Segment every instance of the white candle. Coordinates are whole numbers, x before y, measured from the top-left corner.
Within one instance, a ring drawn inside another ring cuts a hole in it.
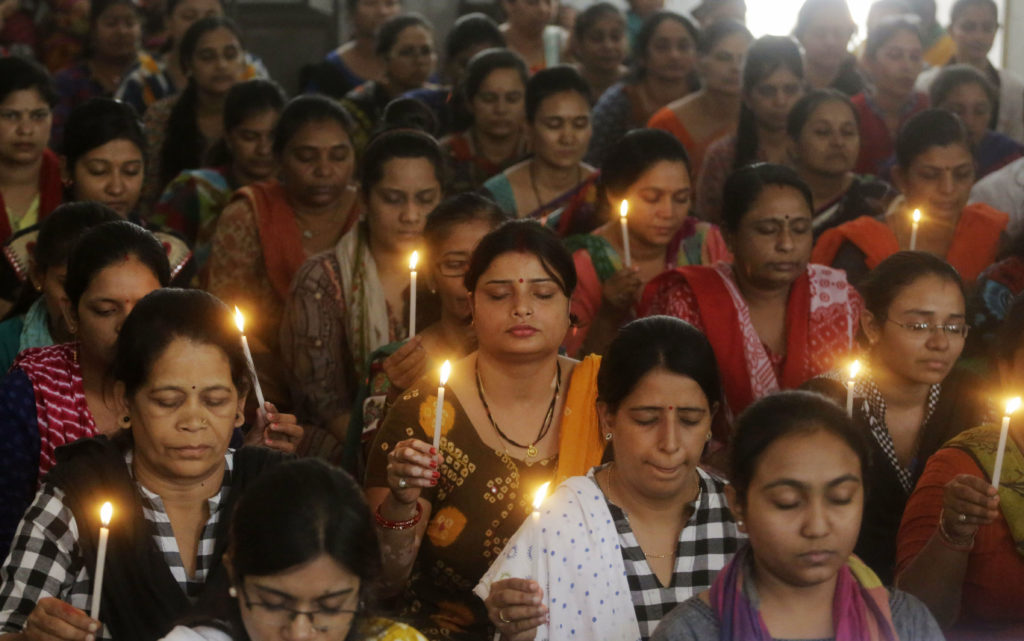
[[[628,227],[627,221],[628,217],[628,200],[623,199],[621,203],[620,208],[620,220],[623,246],[624,250],[624,266],[629,267],[632,265],[631,258]]]
[[[912,226],[910,244],[909,249],[912,251],[916,251],[917,237],[921,215],[920,209],[914,209],[912,216]]]
[[[533,503],[534,511],[533,509],[532,517],[534,521],[538,520],[540,517],[540,508],[548,493],[548,489],[550,485],[550,481],[542,484],[534,494]]]
[[[418,252],[414,251],[410,258],[410,291],[409,314],[409,339],[413,338],[416,334],[416,309],[417,273],[416,269],[418,261]]]
[[[848,415],[853,418],[854,390],[857,376],[861,367],[859,360],[855,360],[850,366],[849,371],[849,378],[847,386],[847,392],[846,407]]]
[[[101,526],[99,536],[96,566],[94,576],[90,615],[91,619],[98,620],[99,615],[107,546],[109,534],[108,526],[112,517],[113,508],[111,502],[105,502],[101,508]]]
[[[241,334],[241,341],[253,383],[254,389],[259,406],[258,411],[265,412],[265,399],[263,395],[252,356],[247,339],[244,333],[244,317],[237,306],[235,308],[235,322]]]
[[[992,480],[992,486],[998,490],[1000,482],[1001,472],[1005,450],[1006,442],[1012,414],[1020,408],[1021,404],[1021,398],[1017,397],[1010,400],[1007,404],[1006,409],[1006,413],[1003,418],[1001,428]]]
[[[450,361],[446,360],[443,364],[440,371],[440,383],[438,389],[435,411],[434,429],[433,436],[433,445],[435,452],[439,452],[443,413],[445,389],[445,386],[450,375],[451,369]]]

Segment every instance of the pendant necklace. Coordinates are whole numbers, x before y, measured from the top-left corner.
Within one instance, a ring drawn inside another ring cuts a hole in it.
[[[554,412],[560,391],[561,373],[560,363],[556,363],[556,374],[554,386],[554,392],[543,423],[537,436],[532,443],[526,444],[519,443],[508,436],[499,428],[492,415],[485,397],[477,362],[474,367],[476,379],[478,395],[490,423],[501,439],[515,446],[525,450],[528,458],[535,458],[539,452],[536,444],[542,441],[547,434],[553,422]]]

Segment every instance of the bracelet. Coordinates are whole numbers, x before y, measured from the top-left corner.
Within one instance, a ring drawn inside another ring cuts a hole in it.
[[[407,520],[401,521],[393,521],[384,517],[381,512],[381,506],[379,505],[375,513],[375,521],[378,526],[385,529],[398,530],[404,530],[415,526],[420,520],[422,516],[422,506],[417,500],[416,509],[414,516]]]
[[[946,547],[956,551],[968,551],[972,550],[975,542],[975,535],[971,535],[964,539],[957,539],[949,534],[945,527],[943,518],[944,510],[940,512],[938,532],[940,540]]]

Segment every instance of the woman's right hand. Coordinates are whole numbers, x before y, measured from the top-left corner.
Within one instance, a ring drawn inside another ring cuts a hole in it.
[[[603,298],[606,304],[617,310],[625,310],[637,300],[638,294],[643,284],[638,275],[638,267],[633,266],[620,269],[603,283]]]
[[[91,618],[83,611],[65,602],[53,597],[47,597],[39,600],[27,618],[25,625],[21,633],[23,639],[34,641],[93,641],[97,636],[101,626],[100,622]]]
[[[439,458],[432,444],[418,439],[407,439],[397,443],[388,456],[387,473],[388,485],[395,500],[402,505],[411,505],[417,501],[423,488],[435,486],[440,475],[438,470]]]
[[[999,515],[997,490],[984,479],[969,474],[960,474],[947,483],[944,491],[942,512],[940,516],[944,530],[952,537],[959,539],[968,539],[974,536],[980,526],[992,523]]]
[[[384,360],[382,365],[384,372],[395,389],[403,391],[411,386],[425,373],[427,364],[426,352],[422,346],[422,338],[418,335],[410,339],[405,344]]]
[[[543,603],[543,591],[537,582],[531,580],[511,578],[498,581],[492,584],[485,604],[490,619],[500,633],[503,641],[531,641],[535,638],[537,628],[547,621],[548,609]]]

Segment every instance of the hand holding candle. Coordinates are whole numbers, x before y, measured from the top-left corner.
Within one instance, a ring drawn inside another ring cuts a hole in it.
[[[111,502],[105,502],[101,508],[101,526],[99,534],[97,557],[93,581],[93,589],[90,613],[92,619],[98,620],[99,615],[107,546],[109,535],[108,527],[113,514],[113,508]]]
[[[235,322],[241,334],[241,341],[252,379],[254,390],[258,403],[258,412],[264,412],[266,403],[258,378],[257,373],[249,346],[247,339],[244,332],[245,321],[243,315],[237,306],[235,308]]]
[[[918,228],[919,230],[919,225],[922,215],[919,209],[915,209],[912,214],[912,225],[909,249],[912,251],[916,251]]]
[[[1006,442],[1012,414],[1018,410],[1021,406],[1022,401],[1019,396],[1008,401],[1005,414],[1003,418],[1000,432],[992,481],[992,486],[998,490],[1000,482],[1001,473],[1005,451]]]
[[[440,382],[438,390],[435,412],[433,439],[433,447],[435,452],[440,452],[440,442],[444,404],[445,386],[450,375],[451,369],[450,361],[446,360],[443,364],[440,371]]]
[[[409,338],[415,337],[416,333],[417,275],[418,251],[414,251],[410,258],[410,290],[409,313]]]
[[[620,208],[620,220],[624,253],[624,267],[632,267],[629,239],[628,222],[628,211],[629,207],[628,200],[623,199],[621,203]]]
[[[853,413],[854,395],[854,391],[857,377],[861,368],[860,360],[856,360],[849,366],[849,377],[847,387],[847,392],[846,407],[847,413],[852,419]]]

